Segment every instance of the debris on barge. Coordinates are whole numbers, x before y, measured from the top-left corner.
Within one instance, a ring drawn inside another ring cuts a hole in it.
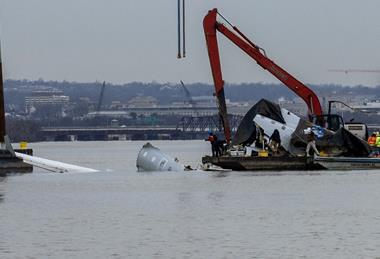
[[[322,157],[329,157],[331,162],[334,157],[347,157],[348,161],[352,157],[357,157],[368,158],[371,151],[369,145],[364,141],[343,128],[335,132],[321,127],[301,118],[276,104],[264,99],[262,99],[249,110],[242,120],[230,145],[223,151],[223,155],[219,157],[206,156],[202,158],[202,163],[210,163],[227,169],[240,170],[320,170],[327,169],[325,159],[322,165]],[[315,159],[314,156],[306,156],[307,137],[310,132],[314,132],[316,138],[315,142],[320,152],[319,160]],[[277,129],[281,137],[281,146],[277,152],[273,152],[269,146],[269,142],[270,135]],[[372,159],[373,162],[377,161]]]

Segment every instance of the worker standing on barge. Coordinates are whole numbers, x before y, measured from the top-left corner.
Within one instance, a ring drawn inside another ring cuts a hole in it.
[[[376,134],[376,141],[375,146],[378,148],[380,148],[380,134],[378,131]]]
[[[309,153],[310,149],[313,149],[314,153],[319,156],[319,152],[316,147],[315,140],[315,135],[313,131],[309,131],[311,132],[307,135],[307,139],[308,143],[306,149],[306,156],[308,156],[309,158],[310,154]]]
[[[280,134],[278,130],[279,129],[275,129],[270,138],[269,139],[269,147],[275,155],[276,154],[278,153],[278,150],[281,145],[281,141]]]
[[[211,145],[212,152],[212,156],[214,157],[218,157],[220,154],[219,148],[217,142],[218,144],[218,141],[217,136],[210,131],[209,130],[209,135],[207,139],[205,139],[205,141],[209,141]]]

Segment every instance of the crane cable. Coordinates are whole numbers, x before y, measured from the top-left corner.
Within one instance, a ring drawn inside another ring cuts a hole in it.
[[[216,13],[226,22],[231,26],[233,30],[237,32],[245,41],[253,47],[258,49],[258,50],[262,51],[262,54],[267,57],[265,49],[255,44],[250,40],[235,26],[231,23],[219,12]]]
[[[181,0],[178,0],[177,12],[178,18],[178,30],[177,28],[178,36],[178,47],[177,58],[180,59],[181,57],[181,19],[180,21],[181,17]]]
[[[186,56],[186,45],[185,26],[185,0],[182,0],[182,10],[181,7],[181,0],[178,0],[177,3],[177,11],[178,19],[177,23],[178,29],[177,27],[178,39],[178,48],[177,57],[178,59],[185,58]],[[181,35],[182,37],[182,54],[181,51]],[[182,32],[181,29],[181,23],[182,25]]]
[[[185,34],[185,0],[182,0],[182,29],[183,43],[183,47],[182,51],[183,49],[182,57],[185,58],[186,56],[186,52],[185,39],[186,41]]]

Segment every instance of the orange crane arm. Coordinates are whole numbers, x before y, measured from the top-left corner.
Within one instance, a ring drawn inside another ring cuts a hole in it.
[[[218,31],[230,40],[243,51],[252,58],[263,68],[268,71],[304,100],[308,107],[310,115],[322,115],[322,108],[316,94],[309,88],[294,77],[271,60],[266,55],[262,53],[260,48],[248,39],[244,34],[239,31],[237,27],[233,26],[232,27],[235,32],[232,31],[223,24],[217,21],[217,9],[213,9],[204,17],[203,24],[204,30],[212,73],[215,89],[215,93],[218,100],[219,109],[219,113],[222,119],[226,141],[229,142],[230,138],[230,127],[228,123],[227,112],[224,96],[224,83],[222,75],[219,52],[216,32]]]

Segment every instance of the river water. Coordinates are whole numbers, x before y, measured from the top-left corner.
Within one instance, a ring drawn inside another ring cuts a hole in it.
[[[100,173],[50,173],[36,168],[33,174],[9,176],[0,180],[0,258],[311,258],[380,258],[380,171],[316,172],[274,172],[270,173],[234,172],[229,173],[173,172],[137,173],[135,166],[137,152],[145,142],[123,142],[88,142],[36,143],[30,145],[37,156],[98,169]],[[202,141],[152,141],[154,145],[194,167],[199,163],[202,154],[210,153],[209,143]]]

